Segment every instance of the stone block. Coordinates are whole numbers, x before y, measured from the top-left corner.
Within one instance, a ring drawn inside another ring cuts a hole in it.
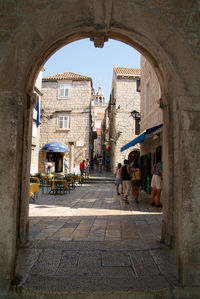
[[[160,272],[157,266],[151,256],[149,252],[150,251],[136,251],[130,253],[130,257],[132,262],[132,266],[136,275],[140,277],[141,276],[147,276],[149,277],[159,275]]]
[[[186,130],[195,131],[199,131],[200,129],[200,111],[185,111],[181,113],[181,121],[182,119],[181,129]]]
[[[32,268],[30,272],[32,273],[30,274],[49,275],[55,274],[60,264],[61,255],[61,251],[60,250],[48,249],[47,250],[43,250],[45,251],[41,253],[37,261]]]
[[[105,267],[127,267],[131,265],[130,257],[129,257],[128,253],[121,252],[116,252],[112,251],[114,252],[102,252],[102,265]]]

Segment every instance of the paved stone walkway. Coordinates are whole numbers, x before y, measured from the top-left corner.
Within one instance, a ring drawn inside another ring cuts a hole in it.
[[[162,215],[162,210],[151,206],[151,199],[146,194],[141,192],[138,205],[131,196],[127,205],[122,199],[122,195],[117,196],[114,183],[103,184],[83,184],[69,194],[63,195],[40,195],[37,201],[30,200],[30,223],[29,242],[19,252],[16,273],[17,285],[16,289],[19,293],[21,298],[125,298],[152,298],[156,294],[161,297],[155,298],[173,298],[171,287],[178,284],[176,270],[171,251],[160,243]]]

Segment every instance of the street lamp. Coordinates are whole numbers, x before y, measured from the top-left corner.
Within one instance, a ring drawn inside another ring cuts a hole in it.
[[[131,116],[135,119],[137,118],[140,119],[141,115],[139,114],[141,113],[135,110],[134,109],[131,113],[130,111]]]

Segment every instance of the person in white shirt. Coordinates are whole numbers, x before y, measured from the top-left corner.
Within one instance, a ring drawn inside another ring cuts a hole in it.
[[[67,158],[66,157],[64,161],[64,165],[65,175],[69,174],[68,173],[69,169]]]
[[[121,179],[120,175],[121,167],[121,163],[118,163],[115,174],[116,179],[115,177],[116,188],[117,194],[118,195],[123,194],[123,188]],[[119,191],[119,185],[121,185],[121,194]]]
[[[89,176],[90,164],[89,159],[86,159],[85,168],[85,178],[89,178]]]

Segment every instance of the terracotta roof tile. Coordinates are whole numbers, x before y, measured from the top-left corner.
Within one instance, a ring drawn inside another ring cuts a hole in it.
[[[132,68],[118,67],[114,67],[114,71],[117,75],[118,76],[122,76],[127,77],[127,76],[131,77],[132,76],[137,76],[137,77],[141,75],[141,70],[137,68]]]
[[[53,76],[48,76],[43,78],[42,81],[49,81],[66,80],[88,80],[92,81],[92,79],[90,77],[79,74],[74,73],[70,72],[64,72],[64,73],[52,75]]]

